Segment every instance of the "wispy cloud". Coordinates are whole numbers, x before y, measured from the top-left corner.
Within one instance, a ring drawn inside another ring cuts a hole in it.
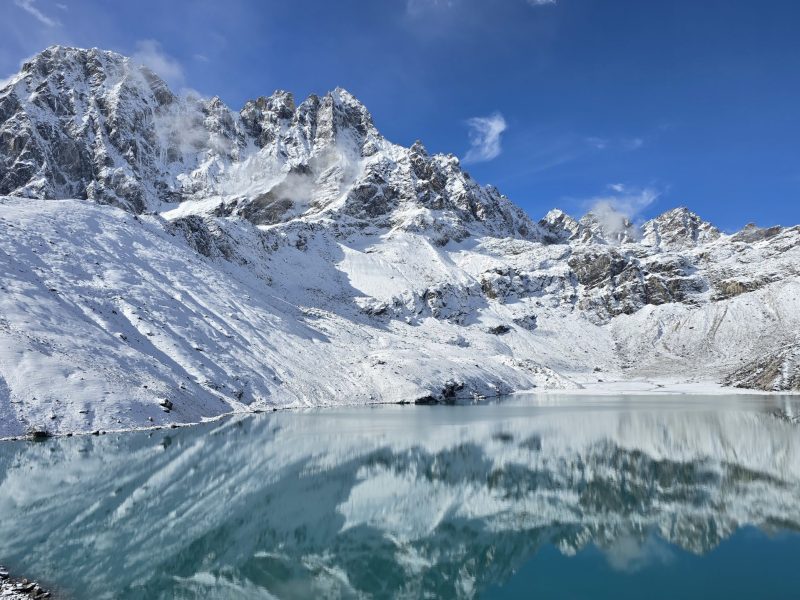
[[[596,150],[610,150],[633,151],[642,148],[645,144],[645,139],[642,137],[632,137],[610,138],[592,136],[585,138],[585,143],[592,148]]]
[[[660,192],[651,187],[638,188],[621,183],[614,183],[607,186],[607,193],[590,199],[591,212],[595,212],[596,209],[601,208],[605,211],[612,211],[617,212],[630,219],[637,217],[641,212],[656,200],[660,196]]]
[[[592,147],[598,150],[603,150],[607,149],[610,143],[608,139],[592,136],[586,138],[586,143]]]
[[[629,573],[638,571],[654,564],[668,564],[674,560],[674,555],[667,545],[652,538],[641,541],[632,537],[624,537],[617,540],[608,548],[603,551],[610,566],[615,570]]]
[[[412,16],[419,16],[431,10],[440,9],[447,9],[451,8],[455,5],[457,0],[407,0],[406,5],[406,12]]]
[[[50,27],[56,27],[62,25],[58,20],[51,17],[42,12],[36,5],[34,0],[14,0],[14,4],[32,16],[45,26]]]
[[[164,52],[163,51],[159,42],[151,39],[138,41],[136,47],[137,49],[133,56],[134,61],[147,67],[157,74],[169,84],[174,87],[182,87],[185,79],[183,69],[180,63],[175,59]]]
[[[623,141],[623,145],[625,149],[633,151],[633,150],[637,150],[644,146],[645,142],[644,138],[638,137],[630,138]]]
[[[406,0],[406,9],[407,13],[413,16],[419,16],[437,9],[449,9],[466,3],[461,0]],[[557,0],[525,0],[530,6],[537,7],[557,4]]]
[[[624,232],[640,215],[642,211],[659,198],[660,192],[652,187],[638,188],[619,183],[607,185],[607,193],[592,198],[586,203],[589,207],[589,212],[593,214],[601,224],[606,232],[612,234]]]
[[[501,135],[507,128],[506,122],[501,113],[497,112],[486,117],[476,117],[469,119],[467,123],[470,129],[469,135],[470,147],[464,158],[464,163],[473,163],[489,161],[500,155],[501,151]]]

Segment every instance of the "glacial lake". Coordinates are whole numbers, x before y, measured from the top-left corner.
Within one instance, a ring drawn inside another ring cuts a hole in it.
[[[521,395],[470,406],[393,406],[309,410],[232,417],[194,427],[0,444],[0,561],[16,575],[38,580],[62,598],[615,598],[777,598],[800,598],[800,422],[800,397],[690,396],[597,397]]]

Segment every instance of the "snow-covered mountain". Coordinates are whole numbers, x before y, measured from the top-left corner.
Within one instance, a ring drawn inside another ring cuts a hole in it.
[[[344,225],[438,232],[440,244],[478,232],[501,236],[530,237],[535,228],[523,212],[493,189],[481,187],[460,169],[455,156],[428,156],[421,143],[409,149],[389,143],[378,133],[366,108],[345,90],[338,89],[321,98],[313,95],[297,107],[290,93],[280,91],[247,103],[238,114],[230,110],[218,99],[177,98],[157,75],[116,53],[53,46],[30,60],[0,94],[1,146],[0,194],[42,198],[79,198],[114,205],[135,213],[162,211],[165,203],[217,197],[216,216],[241,216],[256,225],[271,225],[297,219],[336,219]]]
[[[115,53],[53,46],[27,62],[0,92],[0,357],[0,433],[14,435],[32,427],[64,432],[190,421],[245,408],[351,403],[450,400],[534,388],[650,388],[718,384],[773,390],[798,389],[800,227],[747,228],[730,236],[681,207],[639,226],[627,221],[615,228],[591,213],[578,220],[555,210],[536,223],[495,189],[475,183],[452,155],[429,155],[420,142],[407,149],[382,138],[365,107],[344,89],[296,103],[287,91],[250,101],[237,113],[215,98],[178,97],[156,74]]]

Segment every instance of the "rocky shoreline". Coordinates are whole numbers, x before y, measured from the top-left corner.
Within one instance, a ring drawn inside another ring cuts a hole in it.
[[[20,579],[13,578],[5,567],[0,566],[0,599],[9,600],[29,600],[34,599],[38,600],[52,597],[52,593],[36,583],[24,578]]]

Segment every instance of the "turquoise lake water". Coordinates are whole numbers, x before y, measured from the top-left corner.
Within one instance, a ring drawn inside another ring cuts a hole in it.
[[[467,406],[394,406],[330,409],[239,416],[190,428],[0,443],[0,559],[14,574],[39,580],[64,598],[766,598],[800,598],[800,423],[800,398],[744,396],[583,397],[530,395]]]

